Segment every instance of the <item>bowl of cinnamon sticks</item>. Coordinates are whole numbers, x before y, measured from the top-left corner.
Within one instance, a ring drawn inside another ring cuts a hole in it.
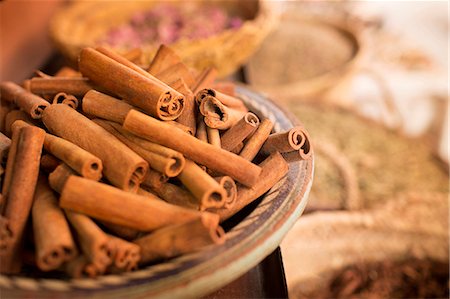
[[[186,66],[172,49],[162,45],[146,70],[107,48],[85,48],[80,52],[78,70],[65,67],[51,76],[38,71],[36,76],[19,85],[12,82],[0,82],[1,108],[1,146],[0,283],[1,294],[11,299],[27,296],[42,298],[81,298],[88,294],[108,298],[141,297],[172,298],[182,296],[196,297],[208,294],[243,274],[274,250],[303,211],[312,184],[314,157],[310,137],[304,126],[290,114],[262,95],[243,86],[215,80],[217,72],[210,67],[198,73]],[[183,71],[169,71],[173,65],[181,63]]]

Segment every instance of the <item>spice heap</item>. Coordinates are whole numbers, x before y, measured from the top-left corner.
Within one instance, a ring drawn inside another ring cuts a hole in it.
[[[110,29],[97,43],[117,47],[132,48],[147,45],[170,44],[175,42],[182,38],[189,40],[204,39],[218,34],[227,29],[237,29],[242,26],[243,21],[240,17],[229,15],[222,7],[213,5],[199,5],[194,2],[180,5],[176,3],[163,3],[155,5],[152,9],[145,11],[139,11],[132,15],[128,22],[119,26]]]
[[[84,48],[79,55],[79,71],[63,67],[54,77],[38,72],[39,76],[25,81],[22,87],[11,82],[1,82],[1,171],[5,167],[0,204],[0,273],[19,273],[25,260],[43,271],[60,270],[72,277],[94,276],[132,270],[144,265],[197,250],[207,245],[225,243],[226,235],[220,224],[267,191],[288,172],[288,161],[310,159],[311,151],[308,134],[303,127],[295,127],[285,132],[272,133],[273,123],[267,119],[259,120],[235,94],[233,83],[215,82],[215,69],[206,69],[199,74],[191,71],[169,47],[161,46],[149,67],[145,69],[133,63],[132,52],[122,56],[105,48]],[[29,219],[32,225],[28,231],[26,224]]]

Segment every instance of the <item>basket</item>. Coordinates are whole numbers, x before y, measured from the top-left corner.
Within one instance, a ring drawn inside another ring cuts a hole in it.
[[[214,5],[220,6],[231,15],[239,15],[243,20],[242,26],[236,29],[226,29],[219,34],[208,38],[192,40],[181,39],[170,45],[181,57],[184,62],[189,66],[200,70],[206,67],[215,67],[221,77],[231,74],[253,54],[274,25],[276,18],[264,4],[256,0],[250,1],[213,1]],[[96,45],[97,40],[111,28],[127,22],[136,11],[148,11],[157,4],[163,2],[153,1],[79,1],[65,7],[54,16],[50,25],[50,34],[57,48],[72,62],[76,62],[80,50],[84,47]],[[158,46],[152,45],[143,45],[141,49],[143,54],[142,61],[143,65],[147,65],[155,55]],[[194,3],[198,6],[211,1],[202,0]],[[133,49],[115,48],[120,53]]]

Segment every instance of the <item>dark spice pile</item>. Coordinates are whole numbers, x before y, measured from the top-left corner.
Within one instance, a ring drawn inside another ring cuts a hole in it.
[[[401,262],[384,261],[380,263],[352,265],[337,273],[331,281],[328,288],[323,288],[320,293],[314,294],[308,294],[308,298],[360,298],[374,299],[377,298],[449,298],[449,264],[447,263],[430,260],[409,259]]]

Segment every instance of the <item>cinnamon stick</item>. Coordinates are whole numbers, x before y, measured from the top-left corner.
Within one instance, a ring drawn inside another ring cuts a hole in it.
[[[49,180],[49,184],[53,190],[54,190],[59,193],[61,193],[64,186],[68,178],[73,175],[76,175],[74,171],[68,166],[64,163],[61,163],[50,173],[48,178]]]
[[[228,209],[232,208],[236,201],[237,197],[237,188],[236,184],[232,178],[228,176],[223,176],[219,177],[214,177],[214,178],[222,187],[225,190],[226,194],[224,202],[224,208]]]
[[[223,149],[230,151],[234,150],[237,146],[243,142],[250,134],[252,134],[259,125],[260,122],[258,117],[254,114],[248,111],[237,123],[226,131],[221,137],[221,145]]]
[[[61,161],[57,159],[57,158],[50,154],[43,154],[41,157],[40,164],[41,170],[42,170],[47,173],[50,173],[54,171],[61,163]]]
[[[219,131],[220,130],[209,127],[206,127],[206,130],[208,138],[208,143],[219,148],[221,148],[221,140]]]
[[[7,137],[7,136],[0,132],[0,162],[1,164],[5,164],[7,159],[8,154],[11,144],[11,139]]]
[[[245,105],[241,99],[228,95],[213,89],[207,88],[204,89],[199,91],[195,94],[196,96],[196,100],[199,104],[205,99],[208,97],[212,97],[216,99],[226,106],[233,109],[240,110],[246,112],[248,111]]]
[[[69,226],[63,212],[59,207],[57,199],[50,188],[46,179],[41,175],[37,182],[32,209],[32,220],[36,251],[36,263],[39,268],[44,271],[50,271],[58,268],[64,263],[74,258],[77,254],[77,249],[71,234]]]
[[[133,108],[133,106],[123,101],[102,93],[95,90],[90,90],[84,95],[82,102],[82,108],[83,112],[96,117],[104,119],[113,121],[122,124],[125,118],[127,113]]]
[[[12,145],[16,144],[16,150],[11,150],[8,159],[13,158],[13,166],[6,170],[11,172],[9,180],[4,182],[3,192],[6,197],[5,205],[3,215],[9,220],[9,228],[12,234],[12,239],[9,245],[1,255],[2,261],[0,271],[2,273],[18,273],[21,265],[20,258],[21,247],[25,225],[29,216],[39,171],[39,162],[45,135],[45,131],[36,127],[14,128],[12,130],[18,132],[13,135]],[[18,138],[18,141],[13,140]]]
[[[103,167],[100,159],[89,152],[74,144],[66,140],[47,133],[45,136],[44,145],[44,149],[65,163],[74,170],[84,177],[95,180],[99,180],[102,175],[102,171]],[[30,125],[18,119],[14,124],[21,127],[30,126]]]
[[[42,98],[27,91],[20,86],[12,82],[2,82],[0,85],[0,93],[2,101],[7,101],[13,103],[21,108],[29,114],[33,119],[37,119],[41,118],[44,110],[50,105],[47,101]]]
[[[168,177],[159,172],[156,171],[152,169],[149,169],[149,170],[144,178],[144,179],[141,184],[144,186],[146,186],[152,188],[158,188],[162,184],[168,181]]]
[[[229,209],[224,208],[220,209],[210,209],[208,210],[219,215],[221,223],[226,220],[238,212],[253,201],[261,196],[270,189],[288,173],[288,165],[279,152],[273,153],[260,164],[263,170],[262,171],[257,184],[250,188],[243,186],[239,186],[237,192],[237,199],[235,204]]]
[[[107,234],[103,232],[93,220],[86,216],[69,210],[65,210],[67,218],[76,232],[80,247],[80,248],[90,263],[101,269],[106,269],[106,267],[112,263],[112,257],[113,253],[109,243],[109,238]]]
[[[245,144],[239,155],[240,156],[250,161],[257,155],[264,143],[267,139],[273,127],[273,123],[268,119],[264,119],[258,127],[254,133],[248,140]]]
[[[83,76],[79,72],[72,68],[67,66],[64,66],[57,71],[54,76],[57,77],[64,77],[68,78],[73,77],[79,77]]]
[[[200,210],[204,210],[211,207],[223,207],[225,199],[227,195],[223,187],[196,164],[190,160],[186,160],[186,164],[183,170],[178,177],[183,184],[193,195],[197,199]]]
[[[30,92],[35,94],[46,95],[55,95],[62,92],[76,96],[83,96],[87,92],[93,88],[92,82],[89,81],[88,78],[80,77],[62,77],[40,78],[35,77],[31,79],[24,82],[24,85],[28,87]]]
[[[162,228],[134,241],[141,249],[141,258],[140,263],[145,264],[150,262],[169,258],[196,251],[206,246],[216,244],[222,244],[225,240],[225,234],[222,228],[218,225],[219,221],[217,215],[211,214],[203,214],[200,218],[194,220],[187,223],[169,226]]]
[[[155,74],[155,77],[164,82],[167,84],[176,80],[180,78],[185,82],[187,86],[192,86],[195,84],[195,80],[188,68],[184,63],[180,62],[177,63],[170,66]]]
[[[218,73],[216,68],[210,67],[209,68],[205,68],[196,79],[194,86],[192,86],[192,90],[194,94],[196,94],[200,91],[212,85],[216,78]]]
[[[230,176],[239,182],[247,186],[251,186],[255,183],[261,171],[261,168],[234,154],[201,141],[194,137],[178,130],[170,130],[170,125],[164,123],[132,109],[128,114],[123,124],[124,128],[134,134],[151,141],[173,149],[178,151],[188,158],[211,169]]]
[[[122,54],[123,57],[128,60],[134,63],[139,63],[141,58],[143,54],[143,52],[141,48],[134,48]]]
[[[211,96],[206,96],[201,102],[199,108],[201,114],[205,116],[204,120],[207,126],[219,129],[224,130],[228,129],[237,123],[246,113],[246,111],[230,108],[221,103],[219,100]]]
[[[0,101],[0,132],[5,132],[6,134],[5,125],[6,117],[9,112],[14,109],[13,108],[12,105],[8,102],[4,101]]]
[[[12,110],[6,115],[5,122],[5,129],[4,131],[7,136],[11,136],[11,127],[13,123],[17,120],[22,120],[30,124],[35,124],[29,114],[26,113],[22,110]]]
[[[79,62],[79,67],[81,72],[96,84],[113,93],[128,102],[140,108],[151,115],[164,120],[172,120],[177,118],[181,113],[184,107],[184,96],[180,93],[155,78],[151,79],[143,75],[129,67],[91,48],[86,48],[81,51]]]
[[[161,44],[156,53],[154,58],[153,58],[147,71],[152,74],[154,75],[175,64],[181,62],[181,60],[179,56],[170,48],[165,45]]]
[[[285,153],[299,150],[303,145],[307,141],[307,133],[302,127],[298,126],[284,132],[274,133],[269,136],[260,151],[264,154],[269,154],[273,152],[277,151],[281,153]]]
[[[171,204],[187,208],[196,210],[200,210],[199,201],[188,191],[183,188],[167,182],[151,187],[152,190],[157,193],[158,196],[167,202]]]
[[[191,135],[195,136],[196,130],[197,110],[197,106],[194,98],[194,94],[192,92],[188,87],[184,81],[185,80],[179,79],[181,80],[174,81],[180,85],[176,87],[171,85],[175,89],[184,95],[185,97],[184,109],[180,116],[175,121],[189,128],[191,132]]]
[[[113,184],[125,190],[136,191],[148,168],[148,163],[104,129],[81,114],[65,105],[58,104],[49,106],[42,119],[49,131],[73,143],[96,156],[102,161],[103,167],[103,173],[108,180]]]
[[[113,263],[111,266],[115,268],[114,270],[125,271],[129,271],[137,269],[139,260],[141,259],[140,252],[140,247],[135,244],[116,237],[112,235],[109,235],[109,243],[112,248],[114,248],[113,259]]]
[[[142,231],[150,231],[166,225],[185,222],[199,217],[199,212],[186,209],[165,203],[164,201],[148,200],[144,197],[139,195],[123,191],[114,187],[79,177],[71,176],[67,181],[61,194],[60,201],[61,207],[85,214],[95,218]],[[153,217],[148,215],[156,215]]]
[[[60,92],[54,96],[52,103],[55,104],[65,104],[72,108],[73,109],[77,109],[79,104],[79,103],[78,99],[74,96],[63,92]]]
[[[182,154],[173,150],[154,143],[149,142],[133,135],[127,132],[119,125],[98,119],[93,121],[98,124],[112,134],[118,139],[143,158],[149,163],[150,167],[168,177],[173,177],[178,175],[183,169],[185,164],[185,160]]]
[[[198,118],[198,119],[196,131],[196,138],[204,142],[208,143],[208,138],[206,129],[206,125],[204,121],[203,116],[202,116]]]
[[[236,98],[236,84],[230,81],[217,81],[219,82],[215,82],[208,86],[209,87],[214,90],[223,94]]]

